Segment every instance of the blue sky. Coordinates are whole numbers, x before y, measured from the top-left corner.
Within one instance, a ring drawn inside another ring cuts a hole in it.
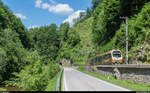
[[[84,11],[88,8],[86,7],[91,7],[91,1],[93,0],[2,0],[4,4],[8,6],[10,10],[12,10],[15,15],[21,19],[23,23],[27,28],[46,25],[49,25],[53,23],[57,24],[57,26],[60,26],[61,23],[67,21],[71,24],[72,24],[72,19],[78,16],[80,12]]]

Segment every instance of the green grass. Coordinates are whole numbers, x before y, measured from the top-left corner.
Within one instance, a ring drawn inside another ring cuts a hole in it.
[[[85,62],[74,62],[73,64],[85,65],[87,63]]]
[[[82,22],[78,24],[77,25],[72,27],[72,29],[76,30],[80,37],[81,41],[80,42],[81,47],[82,45],[81,49],[84,51],[92,51],[92,50],[94,46],[92,40],[92,29],[93,17],[91,17]]]
[[[114,84],[119,85],[123,87],[127,88],[131,90],[138,91],[150,91],[150,85],[143,84],[137,83],[131,81],[123,80],[117,80],[112,76],[107,77],[109,76],[105,76],[101,74],[94,72],[89,72],[85,71],[83,67],[80,66],[80,67],[76,69],[78,70],[85,73],[98,78],[102,80],[104,80],[110,82]]]
[[[60,91],[62,91],[62,87],[63,81],[63,76],[64,68],[61,75],[60,84]]]
[[[0,91],[7,91],[7,89],[0,88]]]
[[[56,91],[56,85],[59,75],[59,73],[57,73],[57,75],[52,79],[50,81],[45,91]]]
[[[47,91],[56,91],[56,87],[57,81],[59,77],[59,74],[61,73],[57,73],[57,75],[52,79],[50,81],[46,89],[44,90]],[[63,71],[65,70],[63,70],[61,75],[60,84],[60,89],[58,90],[62,90],[62,82],[63,78],[62,80],[63,75]]]
[[[74,29],[78,32],[81,39],[81,44],[82,44],[84,49],[88,49],[88,48],[92,47],[92,27],[93,17],[91,17],[82,22],[73,27],[73,29]],[[90,46],[87,46],[88,45]]]

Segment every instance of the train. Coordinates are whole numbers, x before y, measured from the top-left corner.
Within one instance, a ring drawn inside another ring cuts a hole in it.
[[[109,65],[122,64],[123,62],[122,57],[123,59],[122,54],[120,50],[111,50],[102,54],[97,55],[89,59],[87,63],[91,65]]]

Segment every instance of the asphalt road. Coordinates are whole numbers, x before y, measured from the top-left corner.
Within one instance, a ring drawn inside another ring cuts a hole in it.
[[[63,83],[63,91],[131,91],[129,90],[121,87],[105,81],[98,79],[92,76],[90,76],[86,74],[79,71],[75,70],[71,68],[64,68]]]

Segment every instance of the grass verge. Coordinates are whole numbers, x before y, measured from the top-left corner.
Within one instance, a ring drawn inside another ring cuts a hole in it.
[[[52,79],[50,81],[46,89],[44,90],[47,91],[56,91],[56,85],[59,75],[59,73],[57,73],[57,75]]]
[[[1,88],[0,87],[0,91],[7,91],[7,89]]]
[[[112,76],[107,77],[109,76],[105,76],[101,74],[94,72],[88,72],[84,70],[83,65],[81,68],[81,66],[78,68],[76,69],[87,74],[93,76],[102,80],[104,80],[112,83],[123,87],[127,88],[131,90],[138,91],[150,91],[150,85],[142,84],[130,81],[124,80],[117,80]]]
[[[46,89],[44,90],[47,91],[56,91],[56,87],[57,81],[59,77],[59,74],[61,73],[57,73],[57,75],[52,79],[50,81]],[[64,69],[63,69],[60,80],[60,90],[59,88],[60,92],[62,89],[62,82],[63,78],[62,80],[63,74]]]
[[[61,75],[60,84],[60,91],[62,91],[62,87],[63,81],[63,76],[64,68]]]

